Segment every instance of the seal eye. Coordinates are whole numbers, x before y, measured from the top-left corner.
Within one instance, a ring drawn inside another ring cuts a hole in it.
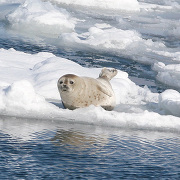
[[[59,84],[62,84],[63,82],[64,81],[60,81]]]
[[[74,82],[72,81],[70,81],[70,84],[74,84]]]

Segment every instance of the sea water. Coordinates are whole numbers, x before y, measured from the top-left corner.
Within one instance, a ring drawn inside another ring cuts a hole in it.
[[[179,13],[180,6],[178,1],[164,1],[160,2],[143,0],[139,1],[134,0],[123,3],[116,1],[112,4],[109,0],[103,2],[85,1],[70,1],[56,0],[48,1],[32,0],[22,1],[11,0],[7,1],[0,1],[0,49],[1,59],[0,105],[0,179],[180,179],[180,173],[180,141],[179,134],[180,130],[179,107],[179,50]],[[72,72],[94,77],[98,76],[99,70],[105,66],[119,69],[119,76],[112,82],[117,98],[117,105],[114,111],[107,112],[100,108],[91,107],[74,111],[64,110],[56,90],[57,78],[63,73]]]
[[[2,126],[0,136],[1,145],[0,150],[0,160],[1,179],[179,179],[179,168],[180,160],[179,156],[180,148],[180,142],[179,133],[173,132],[169,132],[137,130],[138,129],[132,130],[121,128],[113,128],[101,127],[72,123],[65,123],[57,121],[32,119],[24,119],[12,117],[1,117],[0,122]],[[17,130],[20,126],[21,131]]]

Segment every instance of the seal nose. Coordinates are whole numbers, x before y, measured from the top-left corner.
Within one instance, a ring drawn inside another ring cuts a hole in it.
[[[62,86],[65,88],[68,86],[65,84]]]

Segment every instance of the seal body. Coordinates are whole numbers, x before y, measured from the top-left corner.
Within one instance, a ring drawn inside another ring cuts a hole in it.
[[[104,68],[101,72],[99,76],[100,77],[96,79],[88,77],[80,77],[73,74],[67,74],[63,76],[59,79],[57,84],[61,99],[65,107],[72,110],[78,108],[82,107],[86,107],[90,105],[100,106],[107,110],[111,110],[115,107],[116,101],[114,93],[110,83],[109,80],[117,74],[117,70],[109,71],[107,70],[109,69]]]

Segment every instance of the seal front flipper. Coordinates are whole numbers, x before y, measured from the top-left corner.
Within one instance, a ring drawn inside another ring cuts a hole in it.
[[[114,96],[113,95],[112,92],[108,90],[106,86],[105,87],[102,83],[99,85],[97,85],[97,89],[110,97]]]
[[[64,102],[62,100],[62,104],[64,108],[65,110],[66,108]]]

